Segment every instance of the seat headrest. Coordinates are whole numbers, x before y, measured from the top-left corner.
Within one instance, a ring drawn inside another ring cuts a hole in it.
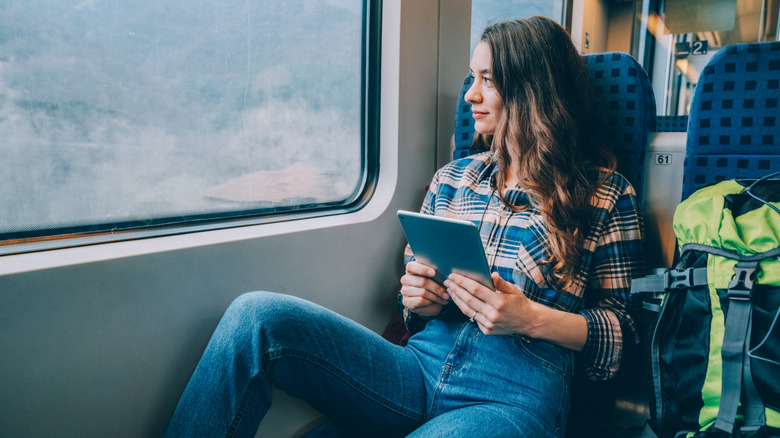
[[[642,67],[629,55],[621,52],[604,53],[584,55],[585,60],[596,101],[596,108],[604,115],[618,160],[618,171],[626,177],[640,194],[643,175],[645,150],[649,133],[655,129],[656,109],[654,95],[648,78]],[[471,105],[464,100],[465,93],[473,82],[473,78],[467,75],[460,90],[457,108],[454,139],[455,149],[453,158],[460,158],[468,155],[474,136],[473,120],[471,116]]]
[[[702,71],[695,89],[691,105],[683,185],[683,199],[704,185],[728,179],[757,177],[780,170],[780,132],[778,128],[780,120],[780,42],[738,44],[726,47],[715,54]]]

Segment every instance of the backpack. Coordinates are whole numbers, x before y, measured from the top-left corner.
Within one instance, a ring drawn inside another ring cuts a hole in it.
[[[680,252],[679,263],[674,268],[632,281],[632,298],[638,298],[644,309],[647,326],[645,349],[651,380],[651,427],[658,436],[732,437],[780,436],[780,264],[780,172],[755,181],[728,180],[700,189],[678,205],[674,215],[674,228]]]

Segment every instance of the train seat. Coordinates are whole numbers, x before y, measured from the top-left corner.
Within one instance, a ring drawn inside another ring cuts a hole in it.
[[[716,53],[702,71],[692,100],[684,166],[682,195],[683,199],[702,186],[728,179],[753,178],[780,171],[780,72],[780,42],[736,44],[725,48]]]

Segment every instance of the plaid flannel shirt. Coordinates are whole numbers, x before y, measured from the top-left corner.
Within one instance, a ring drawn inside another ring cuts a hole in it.
[[[637,342],[634,324],[627,311],[631,278],[644,274],[643,225],[633,187],[617,172],[606,179],[598,189],[592,202],[592,224],[585,239],[580,272],[573,284],[565,290],[551,286],[548,280],[550,265],[543,262],[551,255],[546,228],[538,209],[531,204],[527,193],[519,188],[505,190],[505,200],[516,206],[526,206],[524,211],[516,212],[504,205],[494,187],[496,168],[491,161],[491,153],[483,153],[451,162],[436,173],[428,191],[422,209],[423,213],[468,220],[478,225],[491,269],[524,292],[528,298],[556,309],[583,315],[588,323],[588,337],[583,352],[585,371],[592,380],[611,379],[619,367],[624,342]],[[405,322],[412,333],[422,329],[427,320],[404,308]],[[460,311],[451,303],[446,306],[440,317]],[[605,171],[601,169],[592,172],[594,180],[605,177]],[[412,260],[412,253],[407,244],[405,260]]]

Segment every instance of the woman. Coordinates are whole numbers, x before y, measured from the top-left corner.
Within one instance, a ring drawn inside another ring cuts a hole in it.
[[[619,367],[622,344],[634,340],[633,326],[625,307],[631,276],[642,271],[641,224],[632,187],[614,171],[614,160],[597,137],[589,106],[586,70],[564,29],[549,19],[536,17],[488,26],[473,54],[470,70],[475,80],[466,95],[475,119],[475,148],[488,150],[454,162],[437,171],[421,211],[426,213],[467,219],[479,224],[498,294],[463,276],[453,274],[441,285],[433,281],[434,270],[415,261],[408,261],[400,292],[407,326],[414,333],[405,347],[394,345],[348,319],[301,299],[269,293],[252,293],[238,298],[227,310],[180,401],[168,430],[168,436],[252,436],[270,404],[271,384],[311,403],[339,424],[362,436],[462,437],[563,436],[574,352],[582,352],[584,371],[593,379],[610,379]]]

